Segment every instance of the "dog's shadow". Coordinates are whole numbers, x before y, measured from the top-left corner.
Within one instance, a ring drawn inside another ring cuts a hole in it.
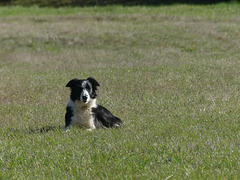
[[[59,131],[63,129],[64,128],[59,125],[60,126],[52,126],[48,125],[46,126],[34,128],[30,128],[29,131],[30,134],[41,134],[57,131]]]

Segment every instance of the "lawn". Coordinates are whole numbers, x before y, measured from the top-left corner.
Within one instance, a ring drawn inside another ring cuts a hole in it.
[[[151,7],[138,6],[128,7],[115,6],[103,7],[62,8],[14,7],[0,7],[0,174],[0,179],[240,179],[240,67],[240,4],[217,4],[204,6],[178,5]],[[100,83],[98,94],[98,103],[106,107],[124,121],[124,127],[120,129],[98,130],[91,132],[75,127],[68,132],[63,132],[65,109],[70,91],[65,86],[70,79],[93,77]]]

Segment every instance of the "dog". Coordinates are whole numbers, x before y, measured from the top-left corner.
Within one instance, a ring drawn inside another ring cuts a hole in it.
[[[66,108],[65,121],[65,130],[69,129],[72,126],[76,125],[85,128],[90,131],[97,128],[107,128],[118,127],[122,126],[122,120],[115,116],[108,110],[104,107],[96,103],[97,93],[97,87],[101,85],[93,78],[90,77],[86,79],[78,79],[76,78],[69,81],[66,86],[71,89],[70,97]]]

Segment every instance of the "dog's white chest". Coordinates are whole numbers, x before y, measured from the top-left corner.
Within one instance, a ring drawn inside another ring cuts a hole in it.
[[[73,109],[74,117],[73,115],[72,120],[71,124],[73,125],[77,125],[88,129],[95,129],[94,120],[91,111],[91,106],[83,106],[81,102],[74,102],[76,103],[71,103],[71,105]]]

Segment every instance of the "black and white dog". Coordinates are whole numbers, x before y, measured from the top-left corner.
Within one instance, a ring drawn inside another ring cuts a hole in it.
[[[122,120],[118,118],[113,115],[105,108],[104,107],[97,104],[96,101],[97,93],[96,95],[97,86],[100,86],[98,82],[93,78],[90,77],[86,79],[78,79],[76,78],[71,80],[67,83],[66,87],[70,87],[71,91],[70,97],[66,108],[65,121],[65,129],[67,129],[71,126],[77,125],[85,128],[89,130],[92,130],[98,128],[104,128],[117,127],[121,126],[122,122]]]

